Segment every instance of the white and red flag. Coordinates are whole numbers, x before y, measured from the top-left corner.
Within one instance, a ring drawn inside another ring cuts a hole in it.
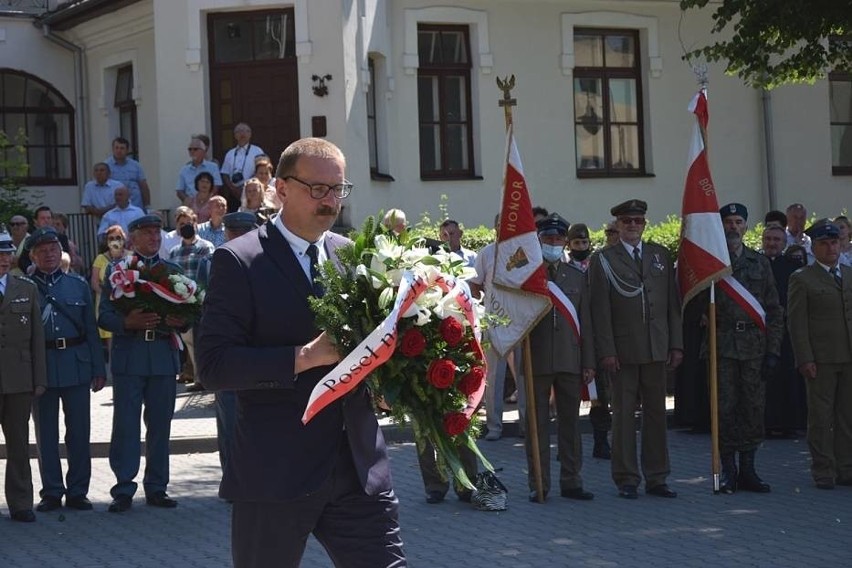
[[[509,320],[506,326],[494,326],[489,329],[489,339],[494,350],[502,356],[506,356],[518,342],[524,338],[551,307],[551,298],[528,190],[511,125],[507,133],[506,164],[500,222],[497,238],[493,280],[493,285],[486,296],[486,309]]]
[[[704,138],[708,122],[708,111],[706,93],[702,88],[690,102],[689,109],[697,118],[690,143],[689,158],[682,207],[681,241],[679,250],[677,270],[679,287],[683,305],[713,282],[731,274],[731,264],[715,188],[710,172]]]

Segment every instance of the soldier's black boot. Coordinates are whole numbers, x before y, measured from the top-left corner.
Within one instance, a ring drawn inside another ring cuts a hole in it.
[[[736,493],[737,487],[737,477],[738,473],[734,453],[723,453],[721,456],[721,463],[722,469],[720,479],[720,493],[731,494]]]
[[[594,430],[594,440],[593,457],[607,460],[611,460],[611,449],[608,440],[608,432],[605,430]]]
[[[770,485],[764,482],[757,474],[755,470],[755,456],[756,450],[745,451],[739,453],[740,459],[739,467],[740,467],[738,483],[740,489],[760,493],[767,493],[771,491]]]

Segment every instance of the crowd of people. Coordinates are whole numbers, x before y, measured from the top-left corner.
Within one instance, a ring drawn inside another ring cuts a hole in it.
[[[104,388],[110,364],[114,403],[110,464],[116,479],[108,511],[119,514],[132,508],[141,454],[140,416],[144,405],[146,430],[144,492],[148,506],[177,507],[169,492],[169,436],[178,376],[191,383],[187,390],[214,389],[223,475],[220,496],[233,503],[232,546],[236,566],[297,565],[309,534],[314,534],[335,559],[357,556],[365,566],[406,566],[387,454],[371,396],[363,385],[303,427],[300,417],[311,389],[340,356],[328,336],[314,327],[308,298],[324,294],[315,282],[318,265],[349,241],[330,231],[353,185],[345,179],[345,158],[339,148],[322,139],[301,139],[283,151],[273,177],[271,160],[250,142],[251,129],[241,124],[234,131],[238,143],[221,167],[204,157],[210,141],[195,135],[188,146],[192,159],[180,172],[174,230],[166,233],[162,217],[147,211],[149,195],[143,169],[128,156],[128,142],[116,138],[111,159],[96,165],[81,206],[100,220],[103,248],[85,279],[76,245],[67,234],[67,221],[41,206],[30,234],[26,218],[14,216],[0,237],[0,315],[5,329],[0,387],[0,415],[7,447],[6,498],[13,521],[35,521],[27,422],[32,408],[40,459],[41,489],[35,511],[93,508],[87,497],[91,471],[89,447],[90,392]],[[504,357],[488,348],[485,441],[501,439],[505,378],[514,377],[529,468],[529,500],[544,503],[551,488],[549,426],[556,420],[560,496],[587,502],[595,496],[583,488],[579,410],[583,391],[592,392],[593,457],[608,460],[619,497],[636,500],[643,481],[645,495],[674,499],[666,437],[667,374],[683,365],[694,394],[706,392],[708,294],[696,296],[683,316],[670,251],[643,238],[648,203],[634,198],[612,207],[604,246],[593,252],[588,227],[537,206],[533,212],[547,276],[575,309],[573,323],[554,307],[530,332],[532,377],[525,377],[519,350]],[[820,219],[806,229],[807,212],[800,203],[765,215],[761,252],[742,243],[750,215],[745,206],[732,202],[719,210],[736,281],[753,303],[747,306],[731,295],[717,293],[721,492],[772,490],[756,471],[756,454],[767,434],[793,435],[806,427],[814,484],[822,490],[852,484],[852,250],[848,218]],[[120,263],[186,275],[208,289],[200,323],[174,315],[118,308],[109,278]],[[497,253],[494,243],[477,252],[464,248],[461,223],[449,218],[440,225],[440,241],[427,240],[427,247],[443,247],[477,272],[468,283],[476,297],[488,296]],[[428,444],[417,444],[427,503],[441,503],[450,486]],[[59,454],[58,419],[61,400],[67,429],[68,471],[63,478]],[[405,212],[392,208],[382,221],[390,234],[407,231]],[[473,454],[462,452],[469,478],[477,472]],[[641,409],[641,453],[636,438],[636,409]],[[471,491],[456,487],[458,499],[471,500]],[[524,397],[530,379],[535,407]],[[535,463],[542,464],[541,486],[534,475]]]

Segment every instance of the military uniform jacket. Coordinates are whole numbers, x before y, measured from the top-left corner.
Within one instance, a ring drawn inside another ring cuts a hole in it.
[[[5,293],[0,308],[0,392],[5,394],[30,393],[38,386],[47,386],[44,334],[38,300],[38,294],[35,284],[29,279],[8,273]]]
[[[596,363],[594,353],[594,335],[589,304],[589,292],[587,274],[573,264],[560,261],[556,265],[556,274],[551,279],[573,303],[580,321],[581,337],[579,341],[573,328],[561,313],[554,308],[539,322],[530,334],[532,357],[532,367],[534,376],[562,373],[580,374],[583,368],[595,369]]]
[[[642,242],[642,271],[620,242],[593,255],[589,271],[591,313],[595,336],[595,353],[599,360],[609,356],[617,356],[621,364],[643,364],[666,361],[670,350],[683,348],[680,298],[675,283],[672,262],[667,249],[654,243]],[[632,289],[644,284],[644,293],[629,297],[622,295],[610,281],[602,266],[601,258],[607,260],[615,276],[623,286]]]
[[[93,377],[106,377],[104,361],[95,316],[94,305],[89,284],[79,276],[58,271],[50,275],[41,275],[37,273],[32,277],[39,290],[39,301],[46,342],[56,345],[57,340],[76,340],[81,337],[81,331],[85,341],[77,345],[69,346],[64,349],[48,348],[46,353],[47,361],[47,380],[49,388],[75,386],[90,383]],[[53,297],[58,304],[62,306],[62,311],[47,301],[47,296]]]
[[[114,266],[107,271],[99,307],[98,326],[114,333],[111,355],[111,367],[113,374],[142,376],[175,375],[180,371],[179,354],[178,349],[172,336],[172,332],[179,332],[184,330],[158,329],[154,341],[145,341],[144,330],[126,330],[124,326],[124,315],[115,306],[110,297],[111,286],[108,280]],[[181,268],[175,264],[161,259],[157,262],[169,264],[170,273],[183,274]]]
[[[732,261],[732,276],[755,297],[766,313],[766,331],[761,330],[748,314],[725,291],[716,292],[717,344],[718,356],[741,360],[763,358],[767,352],[779,356],[783,335],[783,314],[770,261],[763,255],[747,247],[743,246],[741,255]],[[706,299],[709,303],[709,294]]]
[[[788,326],[797,366],[810,362],[834,364],[852,362],[852,268],[841,264],[842,288],[838,286],[833,277],[820,265],[816,263],[796,271],[789,280],[788,308]]]

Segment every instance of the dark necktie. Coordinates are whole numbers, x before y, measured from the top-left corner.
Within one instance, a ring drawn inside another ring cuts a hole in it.
[[[633,258],[640,273],[641,275],[642,271],[642,261],[638,247],[634,247],[633,252]]]
[[[318,250],[315,244],[310,244],[306,252],[310,259],[310,276],[314,297],[322,297],[324,294],[324,289],[321,283],[317,280],[319,276],[318,261]]]
[[[834,266],[830,271],[834,279],[838,286],[842,288],[842,279],[839,268],[838,266]]]

